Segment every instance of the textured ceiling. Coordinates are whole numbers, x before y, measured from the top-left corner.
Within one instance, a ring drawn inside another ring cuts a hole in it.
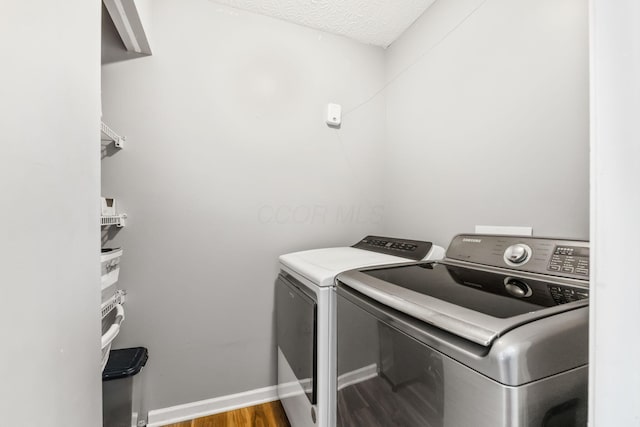
[[[352,38],[361,42],[383,47],[387,47],[409,27],[435,0],[211,0],[217,3],[277,18],[309,27]]]

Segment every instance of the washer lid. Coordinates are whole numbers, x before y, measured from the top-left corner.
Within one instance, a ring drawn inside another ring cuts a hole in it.
[[[481,345],[489,347],[494,340],[517,326],[588,304],[588,289],[586,282],[498,269],[482,268],[470,268],[444,263],[415,264],[348,272],[338,275],[339,286],[346,286],[387,306],[427,323]]]
[[[280,263],[284,270],[299,274],[320,287],[333,286],[335,276],[342,272],[353,269],[391,264],[405,263],[413,261],[405,258],[349,247],[336,247],[304,251],[286,254],[279,257]]]

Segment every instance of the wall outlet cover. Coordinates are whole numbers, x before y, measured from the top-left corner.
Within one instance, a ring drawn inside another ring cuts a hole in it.
[[[339,127],[341,124],[341,119],[342,109],[341,105],[337,104],[329,103],[327,109],[327,113],[326,122],[328,126],[335,127]]]

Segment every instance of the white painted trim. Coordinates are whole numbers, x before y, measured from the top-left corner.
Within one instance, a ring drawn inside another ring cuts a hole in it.
[[[251,390],[245,392],[164,408],[149,411],[147,427],[160,427],[170,424],[198,418],[273,401],[278,400],[277,386],[270,386],[259,389]],[[367,380],[377,376],[377,365],[374,363],[362,368],[341,375],[338,379],[338,390]],[[286,390],[290,392],[294,391],[293,386],[300,387],[298,382],[280,385]]]
[[[341,390],[349,386],[362,382],[366,381],[377,376],[378,375],[377,368],[377,363],[371,364],[353,371],[348,372],[339,376],[338,379],[338,390]]]
[[[640,375],[637,369],[637,362],[640,358],[640,343],[637,339],[636,325],[640,322],[638,275],[637,270],[640,248],[637,242],[640,235],[640,194],[637,189],[640,178],[638,163],[640,156],[640,127],[637,120],[640,115],[640,50],[638,46],[638,30],[640,23],[640,11],[637,0],[614,1],[602,0],[590,0],[590,23],[591,179],[591,248],[590,285],[589,426],[594,427],[623,426],[638,426],[640,418]]]
[[[592,260],[590,264],[590,298],[589,321],[589,359],[588,407],[588,415],[587,426],[595,426],[595,396],[596,392],[595,385],[595,368],[597,363],[595,343],[597,338],[596,333],[596,311],[598,307],[595,297],[597,293],[596,279],[597,259],[594,255],[597,248],[596,224],[599,220],[597,216],[597,201],[599,197],[596,178],[598,151],[599,147],[596,141],[596,129],[597,116],[595,112],[597,103],[596,78],[596,54],[595,47],[596,39],[595,35],[596,11],[595,4],[597,0],[589,0],[589,58],[590,90],[589,94],[590,106],[590,133],[589,137],[590,147],[590,236],[590,255]]]
[[[149,411],[148,418],[147,427],[158,427],[206,416],[278,400],[277,390],[277,386],[270,386],[262,388],[225,396],[159,409]]]
[[[312,390],[312,383],[311,379],[307,379],[300,381],[292,381],[285,383],[277,385],[279,399],[282,399],[298,395],[304,393],[310,393]]]

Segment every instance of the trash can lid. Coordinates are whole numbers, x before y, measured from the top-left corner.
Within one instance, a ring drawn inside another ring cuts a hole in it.
[[[110,351],[108,362],[102,374],[102,380],[105,381],[124,378],[135,375],[140,372],[145,365],[148,359],[148,350],[143,347],[134,347],[136,348],[119,349]]]
[[[114,252],[120,250],[120,247],[116,247],[118,248],[101,248],[101,253],[103,254],[111,252]]]

